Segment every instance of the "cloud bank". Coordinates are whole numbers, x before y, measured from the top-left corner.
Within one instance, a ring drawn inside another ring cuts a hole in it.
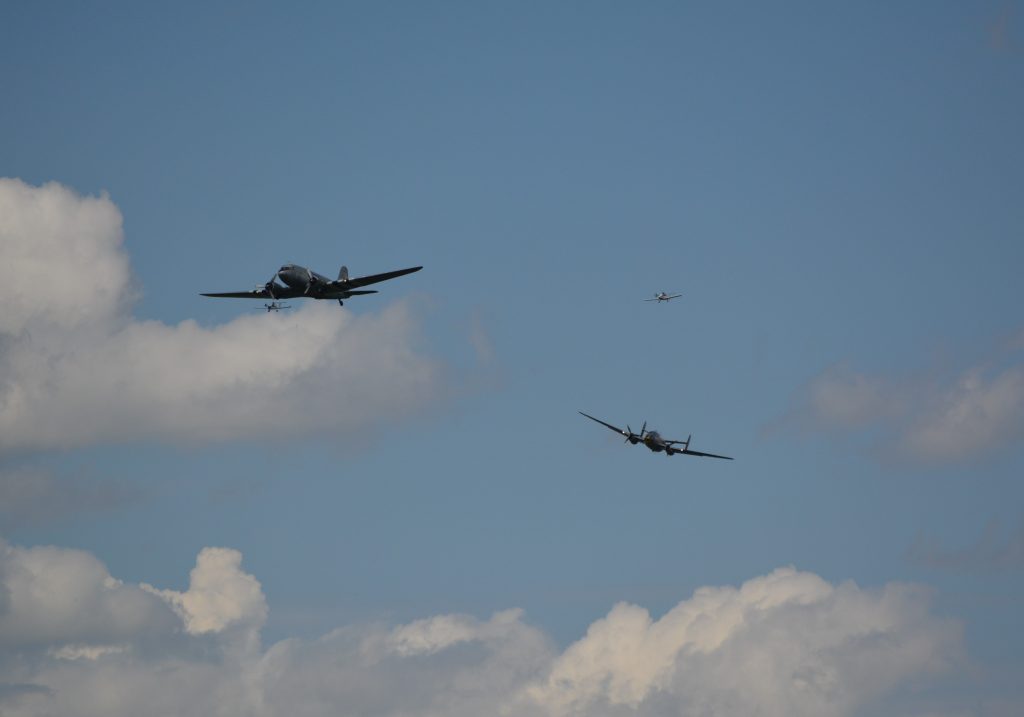
[[[83,197],[54,182],[37,188],[15,179],[0,179],[0,280],[5,288],[5,309],[0,314],[0,454],[146,439],[205,441],[346,431],[402,416],[434,398],[440,390],[441,370],[437,362],[416,352],[417,325],[408,307],[400,302],[374,314],[356,316],[336,306],[310,303],[288,315],[248,315],[208,329],[188,319],[176,325],[134,319],[130,313],[134,293],[129,261],[124,251],[121,214],[109,197]]]
[[[639,606],[622,603],[591,625],[583,638],[561,651],[517,610],[500,611],[485,621],[467,615],[441,615],[397,626],[369,625],[344,627],[314,640],[286,639],[264,649],[258,636],[269,610],[257,579],[243,571],[239,552],[224,548],[204,548],[183,593],[115,580],[93,555],[72,549],[1,545],[0,560],[0,710],[6,715],[218,715],[375,715],[401,717],[628,715],[735,715],[840,717],[883,706],[886,696],[912,683],[918,691],[962,663],[960,627],[931,613],[927,594],[913,586],[892,583],[879,590],[864,590],[851,583],[833,585],[815,575],[785,567],[736,587],[703,587],[657,620]]]
[[[793,410],[782,422],[800,426],[808,430],[855,434],[867,432],[878,433],[881,452],[921,464],[933,464],[965,461],[1011,447],[1024,441],[1024,338],[1022,334],[994,360],[985,360],[951,377],[939,379],[897,379],[860,373],[845,365],[833,366],[813,379],[796,394]]]

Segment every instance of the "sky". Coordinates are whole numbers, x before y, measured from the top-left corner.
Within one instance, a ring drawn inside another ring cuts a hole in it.
[[[0,715],[33,715],[619,715],[1009,717],[1024,707],[1024,380],[1024,6],[1020,2],[688,3],[652,2],[304,3],[5,3],[0,14],[0,594]],[[332,276],[345,264],[355,276],[424,265],[343,306],[306,300],[271,315],[256,301],[201,298],[200,292],[250,290],[289,262]],[[653,455],[578,415],[579,410],[636,431],[641,424],[735,461]],[[643,301],[660,290],[683,294],[667,305]]]

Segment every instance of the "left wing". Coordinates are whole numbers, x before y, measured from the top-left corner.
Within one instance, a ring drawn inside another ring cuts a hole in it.
[[[245,292],[233,292],[211,293],[201,293],[202,296],[218,298],[250,298],[261,299],[272,298],[269,292],[265,289],[261,289]]]

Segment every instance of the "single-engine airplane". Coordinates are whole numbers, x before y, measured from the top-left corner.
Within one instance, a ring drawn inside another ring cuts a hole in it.
[[[644,300],[650,302],[655,301],[659,303],[666,302],[679,297],[683,295],[681,293],[671,294],[671,295],[666,292],[662,291],[662,292],[655,293],[654,298]]]
[[[283,308],[277,301],[283,299],[304,298],[336,300],[343,306],[343,300],[353,296],[379,293],[375,290],[360,290],[361,287],[419,271],[423,266],[414,267],[361,277],[350,278],[347,266],[341,267],[337,280],[332,280],[327,277],[302,266],[294,264],[286,264],[277,271],[266,284],[256,286],[253,290],[246,292],[204,293],[201,296],[220,298],[240,298],[269,299],[268,312],[275,309],[270,307],[276,304],[278,308]],[[285,286],[277,283],[277,279],[281,280]]]
[[[272,312],[277,312],[283,309],[290,309],[291,305],[282,303],[275,301],[269,303],[265,303],[263,307],[267,313]],[[258,306],[255,310],[259,310]]]
[[[673,440],[665,440],[657,431],[646,431],[646,420],[639,434],[633,433],[628,424],[626,431],[580,411],[580,414],[624,436],[627,442],[633,445],[642,443],[653,452],[663,452],[668,456],[682,454],[731,460],[731,457],[695,451],[689,449],[692,433],[685,441]],[[675,447],[679,445],[683,446],[681,448]]]

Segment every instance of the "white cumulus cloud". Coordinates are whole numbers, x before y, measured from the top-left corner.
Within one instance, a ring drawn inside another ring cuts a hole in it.
[[[258,628],[263,625],[267,612],[267,606],[258,581],[253,576],[241,571],[241,552],[232,549],[209,547],[203,549],[198,556],[196,567],[191,571],[189,588],[185,593],[171,590],[158,590],[144,583],[143,588],[160,596],[173,606],[183,620],[187,631],[191,634],[201,634],[221,631],[230,625],[245,624]]]
[[[958,629],[928,615],[926,597],[916,588],[895,584],[877,592],[864,591],[849,582],[835,587],[815,575],[784,568],[736,587],[702,588],[656,621],[638,605],[619,604],[556,660],[547,679],[529,689],[529,695],[556,715],[586,714],[618,708],[623,714],[800,715],[815,716],[846,715],[902,682],[924,673],[940,674],[955,664]]]
[[[242,570],[240,552],[210,547],[200,552],[186,592],[127,584],[112,577],[95,557],[77,550],[4,546],[0,561],[0,710],[13,717],[42,714],[81,717],[149,714],[317,717],[340,714],[404,717],[476,717],[484,714],[511,717],[566,717],[574,715],[828,717],[885,712],[887,697],[910,685],[925,706],[929,689],[962,665],[962,639],[958,624],[932,614],[926,590],[897,582],[872,591],[851,583],[833,584],[813,574],[785,567],[740,585],[702,588],[657,619],[640,606],[622,603],[593,623],[582,638],[563,650],[513,608],[482,620],[468,615],[437,615],[403,625],[348,625],[315,640],[285,639],[264,649],[257,635],[268,611],[258,580]],[[945,708],[937,691],[934,706]],[[239,640],[239,628],[253,639]]]
[[[121,214],[109,197],[83,197],[56,182],[35,188],[16,179],[0,179],[0,281],[5,287],[5,309],[0,314],[0,453],[73,447],[103,442],[148,439],[211,441],[281,434],[321,433],[358,428],[407,414],[439,394],[442,372],[437,362],[417,352],[417,324],[407,305],[398,302],[377,313],[357,316],[342,308],[310,302],[289,315],[245,315],[226,324],[206,328],[189,319],[175,325],[134,319],[130,313],[133,291],[129,261],[123,249]]]

